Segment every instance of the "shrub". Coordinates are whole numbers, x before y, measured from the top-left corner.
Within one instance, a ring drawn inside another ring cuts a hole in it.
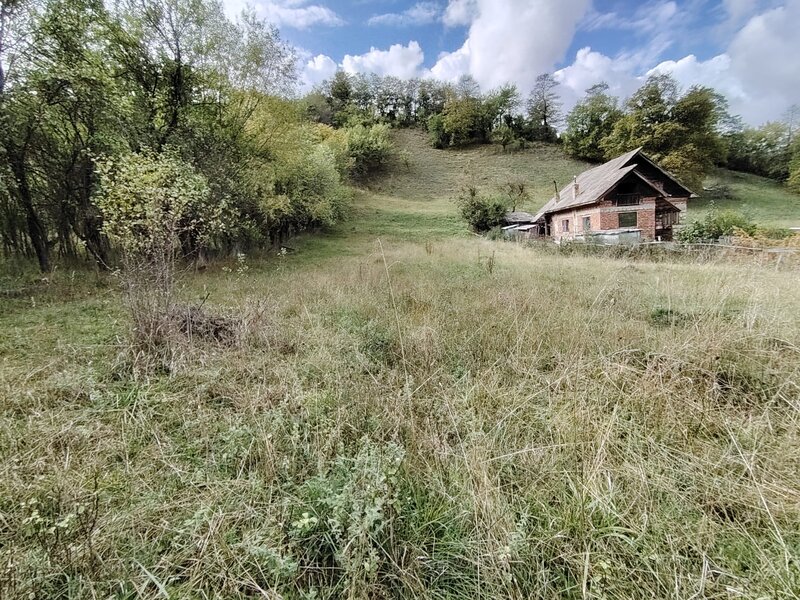
[[[443,115],[437,113],[430,117],[427,122],[427,129],[428,129],[431,146],[437,149],[444,149],[450,145],[450,137],[445,130]]]
[[[363,178],[380,169],[386,164],[391,154],[392,146],[390,139],[390,129],[388,125],[382,124],[378,124],[368,127],[358,125],[347,130],[347,145],[352,164],[351,174],[357,178]]]
[[[677,236],[680,241],[688,243],[707,241],[717,241],[722,237],[732,235],[735,229],[739,229],[750,235],[756,234],[757,226],[748,218],[739,212],[727,210],[722,212],[714,209],[701,220],[690,223],[680,230]]]
[[[302,229],[306,227],[333,225],[342,215],[348,202],[347,191],[339,176],[334,153],[327,145],[322,144],[314,147],[309,153],[295,157],[292,163],[288,164],[280,171],[276,185],[277,195],[273,204],[281,209],[276,211],[273,218],[291,220],[292,229]]]
[[[101,188],[95,199],[104,219],[104,233],[122,249],[122,269],[120,273],[134,326],[133,333],[135,350],[169,354],[173,332],[179,325],[174,317],[178,312],[175,297],[177,260],[185,256],[183,248],[201,248],[208,236],[222,229],[224,205],[211,202],[210,189],[204,177],[173,154],[144,153],[97,161]]]
[[[485,232],[502,224],[507,210],[505,201],[501,198],[482,196],[474,185],[468,185],[456,200],[462,217],[471,227],[475,232]]]

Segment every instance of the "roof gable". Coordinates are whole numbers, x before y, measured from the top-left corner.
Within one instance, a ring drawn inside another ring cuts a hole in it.
[[[666,193],[665,187],[658,182],[636,170],[640,162],[645,162],[650,168],[654,167],[675,186],[686,193],[687,198],[695,195],[679,182],[670,174],[648,158],[641,152],[642,148],[638,148],[595,167],[583,172],[572,182],[565,186],[535,215],[534,219],[539,220],[548,213],[561,211],[567,209],[596,203],[621,182],[628,174],[632,172],[658,193],[667,197],[675,197]],[[578,193],[574,194],[573,189],[576,182],[578,186]]]

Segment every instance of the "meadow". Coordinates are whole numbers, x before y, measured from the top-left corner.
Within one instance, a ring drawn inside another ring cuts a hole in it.
[[[181,297],[238,324],[232,338],[186,340],[159,370],[139,371],[127,343],[128,323],[116,278],[78,267],[61,266],[46,282],[32,275],[28,264],[5,262],[0,290],[0,597],[32,598],[798,598],[800,583],[800,292],[797,269],[751,261],[638,260],[576,255],[472,236],[458,220],[452,199],[467,176],[495,189],[511,178],[527,178],[533,211],[549,189],[585,168],[548,147],[504,155],[491,146],[452,153],[428,150],[412,132],[398,132],[397,143],[410,152],[382,177],[355,191],[352,217],[334,229],[294,239],[290,251],[216,263],[182,278]],[[762,213],[776,225],[792,220],[773,206]]]

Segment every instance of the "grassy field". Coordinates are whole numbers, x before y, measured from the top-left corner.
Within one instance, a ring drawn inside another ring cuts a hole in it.
[[[739,210],[759,224],[780,227],[800,227],[800,195],[788,192],[785,187],[769,179],[744,173],[719,169],[707,179],[706,186],[717,189],[722,188],[722,194],[712,192],[705,198],[698,199],[693,206],[696,212],[701,213],[709,209],[712,204],[721,209]]]
[[[42,283],[23,265],[3,264],[0,335],[0,597],[7,598],[687,598],[798,598],[800,579],[800,293],[797,271],[747,263],[652,262],[576,256],[472,237],[455,218],[451,197],[465,174],[479,173],[486,187],[526,174],[539,203],[553,179],[569,179],[577,167],[548,150],[505,155],[488,148],[438,154],[411,140],[412,158],[355,195],[354,217],[332,232],[295,239],[291,255],[248,258],[246,269],[220,263],[183,279],[181,297],[240,322],[236,337],[224,344],[198,338],[177,348],[161,372],[136,373],[126,340],[127,318],[115,278],[62,268]]]

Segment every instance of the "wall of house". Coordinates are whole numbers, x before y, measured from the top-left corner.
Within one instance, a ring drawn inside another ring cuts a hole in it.
[[[609,198],[594,205],[567,210],[551,214],[551,237],[556,241],[568,241],[583,236],[583,217],[589,216],[591,220],[591,230],[595,232],[620,229],[618,214],[622,212],[637,212],[637,227],[628,229],[637,229],[641,231],[641,238],[645,240],[655,240],[655,198],[642,198],[640,205],[628,206],[615,206]],[[561,222],[567,218],[570,222],[570,232],[561,232]]]

